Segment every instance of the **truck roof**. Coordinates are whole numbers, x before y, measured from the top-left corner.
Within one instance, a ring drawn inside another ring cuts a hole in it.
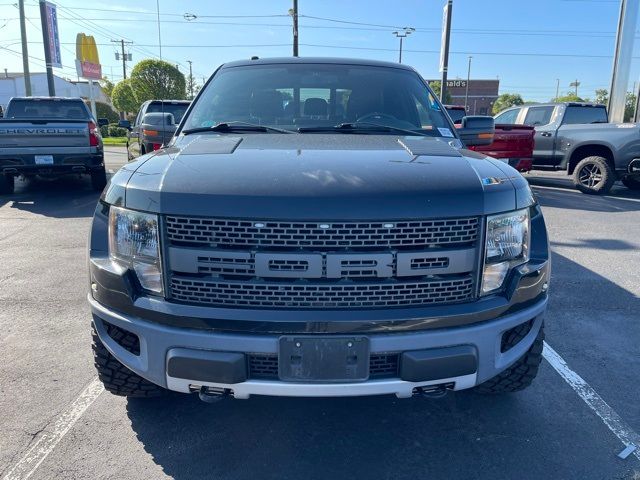
[[[12,97],[9,101],[33,101],[31,100],[40,101],[44,100],[63,101],[70,101],[68,100],[77,101],[84,101],[79,97],[60,97],[56,96],[52,97],[46,96],[32,96],[30,97]]]
[[[606,108],[606,105],[590,102],[549,102],[545,103],[534,103],[521,106],[525,106],[529,107],[536,106],[554,106],[561,105],[572,106],[576,106],[595,107]]]
[[[331,57],[275,57],[273,58],[260,58],[236,61],[225,63],[221,68],[255,65],[284,64],[325,64],[348,65],[377,66],[409,70],[414,71],[412,67],[406,65],[393,62],[389,62],[366,59],[345,58]]]

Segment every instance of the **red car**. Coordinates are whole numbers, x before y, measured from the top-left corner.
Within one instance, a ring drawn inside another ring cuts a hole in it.
[[[473,146],[468,149],[480,152],[497,159],[501,159],[522,173],[532,170],[532,160],[534,144],[534,137],[535,131],[534,127],[524,125],[496,124],[494,139],[493,143],[487,146]],[[464,106],[452,105],[446,105],[445,107],[454,124],[458,127],[461,125],[462,118],[467,114]]]

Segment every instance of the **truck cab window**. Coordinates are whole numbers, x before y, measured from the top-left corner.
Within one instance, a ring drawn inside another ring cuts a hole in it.
[[[543,106],[541,107],[529,107],[524,122],[525,125],[534,126],[540,126],[549,124],[555,107],[553,106]]]
[[[607,123],[608,121],[606,109],[604,106],[601,107],[589,106],[571,105],[567,107],[562,123],[565,124],[582,124],[603,123]]]
[[[518,114],[520,109],[517,108],[513,109],[507,110],[494,117],[496,124],[515,124],[517,119]]]

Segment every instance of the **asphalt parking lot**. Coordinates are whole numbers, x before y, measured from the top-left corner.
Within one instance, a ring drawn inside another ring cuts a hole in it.
[[[127,400],[97,390],[90,346],[90,314],[85,298],[87,289],[85,242],[98,194],[92,191],[88,179],[68,179],[52,182],[17,183],[15,195],[0,198],[0,478],[66,479],[93,478],[148,478],[293,479],[330,478],[403,479],[407,478],[640,479],[640,452],[623,459],[616,456],[624,447],[621,438],[640,441],[640,267],[640,194],[618,186],[607,197],[592,197],[575,192],[566,178],[558,174],[528,175],[545,213],[554,256],[550,307],[546,319],[548,349],[546,359],[559,360],[550,353],[554,351],[566,362],[564,377],[546,360],[532,388],[510,396],[490,397],[462,391],[437,400],[416,398],[402,401],[392,397],[333,399],[285,399],[257,397],[208,405],[189,395],[150,400]],[[126,161],[123,149],[109,147],[106,167],[112,172]]]

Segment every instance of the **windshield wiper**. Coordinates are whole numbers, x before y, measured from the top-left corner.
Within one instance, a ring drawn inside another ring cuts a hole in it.
[[[243,131],[289,133],[294,133],[293,131],[269,126],[261,125],[238,121],[231,121],[227,122],[223,122],[209,127],[200,127],[184,130],[181,132],[186,135],[205,132],[236,132]]]
[[[298,132],[302,133],[315,132],[326,132],[330,131],[348,133],[359,131],[370,131],[399,132],[410,135],[423,136],[430,136],[428,133],[415,130],[411,130],[387,125],[367,122],[346,122],[331,126],[325,127],[321,126],[311,127],[302,127],[298,128]]]

